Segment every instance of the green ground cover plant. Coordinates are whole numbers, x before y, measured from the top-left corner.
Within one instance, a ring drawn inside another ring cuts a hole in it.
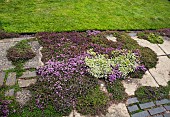
[[[29,46],[29,41],[27,40],[23,40],[19,42],[18,43],[7,50],[7,55],[6,55],[8,59],[8,60],[12,61],[12,64],[16,67],[13,69],[5,70],[7,76],[9,72],[16,72],[16,76],[18,77],[23,75],[21,74],[26,70],[22,67],[24,67],[25,62],[29,60],[30,59],[32,59],[36,55],[31,48],[30,44]]]
[[[86,115],[95,115],[106,114],[107,110],[106,110],[108,105],[108,103],[107,105],[109,99],[108,95],[107,95],[103,92],[101,92],[99,87],[96,87],[96,88],[89,91],[86,96],[83,96],[82,94],[82,96],[78,98],[78,102],[76,108],[78,112],[83,114]]]
[[[167,86],[154,87],[144,86],[143,86],[139,88],[135,91],[135,95],[136,95],[140,102],[145,102],[154,101],[166,98],[169,99],[170,97],[169,98],[170,86],[170,81],[169,81]]]
[[[159,33],[145,32],[139,32],[138,34],[137,32],[137,36],[141,39],[143,39],[147,40],[152,43],[157,44],[161,44],[165,41],[163,41],[163,37],[158,34]]]
[[[1,0],[0,3],[1,8],[0,11],[0,19],[2,27],[5,31],[10,32],[32,32],[53,31],[57,32],[78,30],[77,31],[97,29],[95,30],[124,30],[147,29],[155,29],[166,28],[170,27],[170,14],[169,10],[170,4],[168,0],[151,0],[146,2],[145,0],[116,0],[112,1],[108,0],[102,1],[104,0],[65,0],[61,1],[57,0],[36,0],[38,1],[32,0]]]
[[[7,51],[7,58],[11,61],[15,63],[19,61],[25,61],[30,59],[36,56],[35,55],[35,54],[31,48],[31,46],[29,45],[27,40],[23,40],[19,42],[14,46],[12,47]]]
[[[37,75],[38,75],[36,84],[32,85],[28,88],[32,93],[32,98],[22,109],[24,110],[18,110],[14,113],[10,111],[7,114],[13,113],[13,115],[20,113],[23,113],[24,116],[27,111],[30,115],[30,112],[37,113],[37,115],[43,115],[49,117],[48,113],[58,114],[62,116],[69,115],[72,110],[76,110],[82,114],[89,115],[98,115],[107,113],[107,108],[112,101],[124,101],[127,96],[124,88],[121,82],[124,79],[129,76],[131,72],[138,72],[143,71],[142,74],[144,74],[146,69],[143,63],[148,63],[152,60],[144,59],[142,57],[149,57],[156,61],[149,63],[153,66],[147,66],[147,69],[151,68],[155,66],[157,61],[157,56],[151,49],[142,47],[134,40],[130,38],[127,34],[123,32],[109,31],[102,31],[89,30],[85,32],[69,32],[51,33],[45,32],[37,33],[36,36],[39,42],[43,47],[42,52],[41,50],[43,56],[42,60],[45,64],[45,65],[37,69]],[[108,73],[106,77],[103,76],[103,74],[99,73],[101,79],[99,79],[89,71],[92,69],[91,65],[87,63],[86,59],[89,59],[95,65],[99,65],[94,62],[97,60],[101,60],[101,65],[106,68],[106,67],[110,68]],[[99,80],[102,80],[106,85],[109,94],[100,90],[99,85]],[[112,42],[105,37],[108,35],[112,35],[117,38],[117,42]],[[12,106],[9,105],[9,111]],[[142,51],[146,51],[143,55]],[[113,62],[115,64],[110,64]],[[21,64],[16,64],[19,66]],[[27,49],[27,45],[25,48]],[[141,58],[141,60],[137,59]]]
[[[19,34],[15,33],[8,33],[0,29],[0,40],[3,39],[12,38],[16,38],[20,36]]]
[[[118,102],[123,101],[127,99],[127,94],[125,92],[125,87],[124,89],[122,82],[121,84],[121,80],[117,80],[114,82],[105,82],[107,83],[106,87],[108,92],[112,94],[111,97],[112,100],[114,100],[114,102]]]

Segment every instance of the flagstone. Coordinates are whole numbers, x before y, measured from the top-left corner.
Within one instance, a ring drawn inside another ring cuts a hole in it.
[[[21,88],[26,87],[27,87],[31,85],[31,84],[35,84],[37,80],[38,79],[18,79],[18,81],[19,87],[23,87]]]
[[[38,42],[39,41],[34,41],[29,44],[31,45],[33,50],[36,54],[36,56],[32,59],[31,59],[27,62],[25,63],[24,68],[36,68],[44,65],[42,61],[41,60],[42,56],[41,51],[42,48]]]
[[[169,75],[170,71],[170,59],[166,56],[161,56],[157,59],[160,59],[158,61],[158,65],[157,63],[156,68],[153,68],[149,70],[158,83],[159,85],[166,86],[168,81],[170,81],[170,73]]]
[[[131,38],[135,40],[139,43],[138,44],[144,47],[148,47],[152,49],[156,54],[160,56],[161,55],[165,55],[165,54],[160,48],[157,44],[153,44],[146,40],[137,38],[138,37],[133,37]]]
[[[165,39],[163,44],[158,44],[165,52],[166,54],[170,54],[170,37],[168,41],[168,39]],[[166,38],[168,38],[167,36]]]
[[[144,74],[142,79],[136,78],[128,78],[122,81],[123,84],[125,88],[125,91],[129,96],[134,95],[134,94],[138,87],[139,88],[141,86],[146,86],[159,87],[159,86],[148,71],[147,70],[145,74]]]

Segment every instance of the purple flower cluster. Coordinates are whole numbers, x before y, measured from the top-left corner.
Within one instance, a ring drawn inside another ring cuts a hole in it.
[[[110,77],[108,77],[110,82],[112,82],[116,80],[117,79],[121,78],[122,76],[122,74],[119,69],[119,65],[116,65],[114,68],[112,65],[112,74],[108,76]]]
[[[84,60],[86,56],[90,56],[86,53],[83,54],[79,55],[72,58],[67,59],[69,60],[58,61],[54,60],[50,60],[44,65],[46,66],[40,67],[37,71],[38,75],[42,76],[41,77],[38,81],[37,85],[43,85],[40,87],[46,90],[47,90],[47,94],[43,96],[42,95],[43,94],[36,94],[38,95],[36,99],[36,106],[41,109],[43,109],[45,107],[44,102],[47,102],[44,100],[47,100],[53,98],[53,104],[57,110],[58,111],[65,113],[65,110],[75,107],[77,98],[77,96],[83,95],[87,92],[90,87],[92,87],[97,86],[93,84],[97,82],[95,81],[94,83],[94,78],[90,78],[89,74],[87,72],[87,68]],[[43,97],[45,98],[43,100],[42,96]],[[63,56],[65,55],[60,55]],[[39,89],[34,89],[37,90]]]
[[[96,34],[102,33],[100,31],[92,30],[88,30],[86,31],[89,36],[94,35],[98,35]]]
[[[10,104],[10,101],[6,100],[0,100],[0,115],[3,117],[7,117],[9,114],[9,109],[8,105]]]
[[[145,71],[143,72],[147,71],[146,67],[144,65],[140,65],[136,67],[135,70],[136,71]]]
[[[88,57],[88,54],[84,53],[84,54],[77,56],[73,58],[70,58],[66,61],[59,61],[49,60],[45,65],[45,66],[39,68],[37,72],[39,76],[40,75],[43,76],[43,77],[53,75],[51,76],[55,76],[61,78],[66,78],[68,79],[75,75],[76,74],[83,75],[87,72],[84,60],[87,55]],[[63,56],[65,55],[61,55],[58,57]]]

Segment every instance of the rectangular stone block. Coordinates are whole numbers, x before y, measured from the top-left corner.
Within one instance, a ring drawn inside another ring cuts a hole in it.
[[[156,101],[156,105],[159,105],[166,104],[170,103],[170,100],[166,99],[161,99],[163,100]]]
[[[164,108],[168,111],[170,111],[170,106],[169,105],[165,105]]]
[[[155,115],[157,116],[153,116],[156,117],[163,117],[163,115]]]
[[[150,108],[149,113],[152,115],[158,114],[162,113],[166,111],[163,107],[159,107],[151,109]]]
[[[164,117],[170,117],[170,113],[166,113],[165,112]]]
[[[135,97],[133,98],[129,98],[127,101],[128,106],[129,104],[138,103],[139,102],[137,98]]]
[[[139,105],[141,109],[150,108],[150,107],[154,107],[156,105],[152,102],[147,102],[149,103],[139,104]]]
[[[14,72],[10,72],[12,73],[9,73],[7,78],[6,83],[7,86],[11,86],[15,85],[16,81],[16,73]]]
[[[139,109],[137,105],[135,105],[127,107],[129,111],[129,112],[133,112],[134,111],[139,110]]]
[[[0,86],[2,86],[4,81],[5,75],[5,73],[4,72],[0,72]]]
[[[151,115],[146,111],[141,111],[143,112],[136,113],[131,116],[132,117],[147,117]]]

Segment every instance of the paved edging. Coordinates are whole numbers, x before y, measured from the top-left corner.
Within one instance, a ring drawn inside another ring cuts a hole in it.
[[[166,99],[165,99],[154,101],[144,103],[140,103],[138,99],[135,97],[131,98],[129,98],[126,103],[126,105],[130,115],[132,116],[130,117],[148,117],[146,116],[153,117],[158,116],[163,117],[164,115],[164,117],[168,115],[170,117],[170,100]]]

